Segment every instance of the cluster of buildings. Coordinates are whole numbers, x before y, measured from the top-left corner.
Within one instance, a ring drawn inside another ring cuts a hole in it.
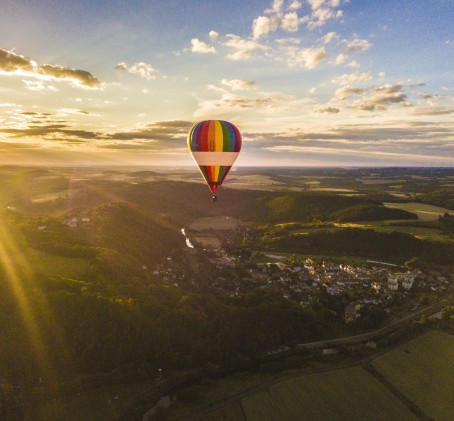
[[[378,262],[371,262],[367,265],[359,266],[348,264],[338,264],[330,262],[316,262],[311,259],[284,260],[264,263],[253,263],[253,258],[249,259],[231,255],[221,248],[216,250],[189,249],[193,267],[192,275],[186,270],[186,279],[183,271],[171,266],[175,264],[169,258],[154,271],[154,275],[160,277],[162,281],[175,287],[181,286],[183,281],[196,283],[194,275],[197,271],[197,267],[208,263],[211,267],[210,278],[210,286],[216,293],[226,296],[239,296],[257,289],[264,289],[274,286],[280,289],[284,298],[296,300],[304,307],[320,300],[320,293],[322,289],[330,296],[348,297],[349,302],[345,309],[345,322],[349,323],[359,317],[363,308],[370,305],[379,305],[385,308],[393,297],[404,297],[410,292],[416,289],[421,292],[444,291],[454,286],[454,275],[446,277],[439,274],[428,274],[416,269],[404,272],[399,266]],[[277,260],[278,256],[270,256],[270,260]]]

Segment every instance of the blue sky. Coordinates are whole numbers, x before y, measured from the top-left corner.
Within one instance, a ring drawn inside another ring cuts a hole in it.
[[[452,0],[404,1],[363,1],[356,0],[192,1],[1,1],[0,32],[0,163],[87,164],[132,164],[181,165],[192,164],[184,145],[186,134],[192,124],[203,119],[226,119],[237,125],[243,134],[244,148],[237,165],[454,165],[454,4]]]

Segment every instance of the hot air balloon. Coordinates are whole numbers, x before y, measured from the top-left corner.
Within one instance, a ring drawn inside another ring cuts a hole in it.
[[[218,188],[222,183],[236,159],[240,151],[242,143],[241,135],[237,127],[227,121],[219,120],[207,120],[195,124],[189,132],[188,137],[188,147],[193,157],[208,185],[213,195],[213,201],[216,201],[216,192]]]

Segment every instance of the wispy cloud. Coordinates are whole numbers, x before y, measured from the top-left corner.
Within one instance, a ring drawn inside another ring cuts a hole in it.
[[[139,62],[135,63],[130,66],[125,62],[119,62],[114,68],[115,70],[124,71],[129,73],[140,77],[147,80],[152,80],[156,79],[156,73],[159,71],[150,64],[143,62]]]
[[[372,73],[370,72],[364,72],[362,73],[357,73],[343,74],[332,79],[332,82],[336,84],[346,85],[360,82],[364,82],[368,81],[372,79]]]
[[[81,86],[91,88],[96,88],[102,83],[88,71],[49,64],[38,65],[35,61],[29,58],[4,49],[0,49],[0,74],[13,75],[18,75],[43,79],[66,80],[72,82],[74,86]]]
[[[228,80],[226,79],[222,79],[221,84],[228,87],[234,91],[255,89],[257,86],[255,82],[237,79]]]
[[[244,60],[250,58],[254,53],[259,52],[266,52],[270,50],[270,48],[260,43],[254,39],[250,38],[242,38],[239,36],[232,34],[227,34],[225,43],[223,44],[234,52],[228,54],[227,57],[232,60]]]

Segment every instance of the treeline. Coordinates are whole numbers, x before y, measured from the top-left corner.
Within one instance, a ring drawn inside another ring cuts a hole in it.
[[[451,187],[445,187],[443,188],[437,189],[418,196],[416,200],[421,202],[439,206],[442,207],[453,210],[454,212],[454,189]]]
[[[334,255],[345,255],[378,258],[392,262],[401,263],[415,256],[427,264],[450,265],[454,260],[454,244],[436,242],[418,239],[408,234],[396,232],[387,233],[375,231],[371,229],[345,228],[334,230],[321,230],[303,235],[294,234],[275,238],[263,236],[263,247],[276,250],[311,254]]]
[[[439,219],[439,221],[440,227],[443,233],[448,234],[454,234],[454,214],[445,213],[445,214],[441,216],[440,214]]]

